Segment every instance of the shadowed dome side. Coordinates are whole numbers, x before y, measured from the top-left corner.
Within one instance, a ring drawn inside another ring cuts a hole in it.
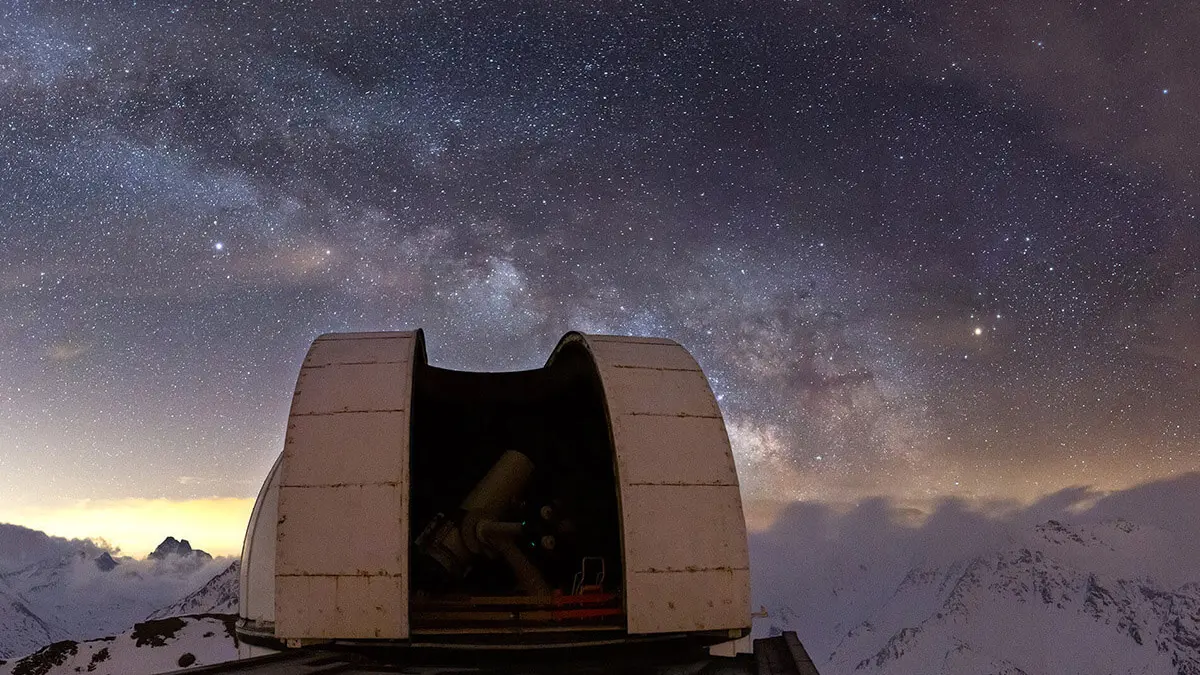
[[[274,622],[275,582],[275,560],[279,490],[282,459],[282,452],[273,465],[260,491],[251,514],[243,544],[239,582],[239,616],[251,624],[269,624]]]

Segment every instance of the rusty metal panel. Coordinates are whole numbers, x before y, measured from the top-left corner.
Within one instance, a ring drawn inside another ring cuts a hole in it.
[[[679,416],[720,417],[720,411],[709,389],[703,373],[699,371],[679,371],[638,368],[606,368],[603,377],[610,410],[620,410],[621,414]]]
[[[348,337],[344,335],[332,334],[316,339],[302,364],[307,367],[319,367],[338,364],[373,363],[387,363],[391,359],[403,357],[402,361],[407,361],[411,354],[395,354],[394,334],[360,334],[356,337]]]
[[[278,542],[289,554],[277,562],[276,575],[392,575],[405,570],[402,561],[406,548],[408,531],[400,532],[401,491],[391,484],[352,485],[309,487],[283,486],[280,492],[279,511],[287,516],[279,523]]]
[[[395,638],[388,629],[396,616],[407,616],[407,581],[404,577],[294,576],[282,576],[277,581],[282,596],[307,598],[308,604],[303,612],[294,612],[280,616],[277,626],[284,624],[292,626],[295,634],[310,638],[337,639],[352,635],[359,638]]]
[[[365,332],[339,332],[322,334],[314,341],[329,342],[343,340],[349,340],[359,342],[372,339],[383,340],[408,339],[416,336],[420,331],[367,331]]]
[[[663,633],[746,628],[750,627],[748,555],[744,520],[733,457],[719,408],[702,372],[684,348],[668,340],[609,336],[581,336],[597,365],[605,395],[614,446],[623,535],[627,631],[632,634]]]
[[[721,569],[690,572],[635,572],[627,575],[626,587],[629,597],[637,603],[630,606],[627,619],[629,634],[644,634],[746,628],[750,627],[749,608],[749,573],[747,569]]]
[[[275,570],[275,635],[280,638],[404,638],[408,636],[408,512],[409,418],[413,365],[418,342],[416,333],[324,335],[315,342],[298,377],[282,462]],[[371,602],[355,606],[369,593]]]
[[[632,342],[612,340],[608,341],[591,342],[595,354],[611,367],[621,368],[632,367],[700,371],[699,367],[691,355],[669,340],[660,340],[653,342]]]
[[[303,441],[326,450],[319,453],[310,453],[302,461],[289,464],[289,481],[297,485],[336,485],[352,483],[366,484],[386,481],[396,477],[403,483],[407,480],[408,465],[394,449],[398,438],[409,433],[409,415],[407,411],[392,412],[348,413],[329,415],[295,416],[290,420],[288,443]]]
[[[242,550],[239,578],[239,614],[242,618],[261,623],[274,621],[276,529],[277,525],[280,474],[282,452],[274,464],[263,484],[252,511],[247,528]]]
[[[377,364],[367,363],[341,364],[318,367],[302,367],[298,380],[291,415],[327,414],[343,412],[390,411],[407,409],[407,391],[411,384],[400,377],[406,372],[411,372],[411,365],[409,361],[395,362],[389,361]]]
[[[625,485],[622,494],[622,507],[625,514],[625,548],[628,565],[631,559],[633,573],[673,571],[685,572],[718,568],[748,569],[745,528],[737,486],[655,485],[635,485]],[[687,537],[669,535],[681,529],[686,530]],[[630,522],[629,516],[635,516],[638,520]]]
[[[623,453],[621,468],[623,481],[628,484],[649,483],[680,483],[689,484],[738,485],[736,470],[726,437],[723,423],[720,418],[624,415],[613,420],[613,435],[615,443],[622,447],[648,447],[654,445],[664,446],[661,452],[645,452]]]
[[[588,344],[594,348],[598,346],[602,347],[608,343],[624,344],[663,345],[680,348],[679,344],[672,340],[664,338],[641,336],[607,335],[609,334],[589,334],[585,336]]]

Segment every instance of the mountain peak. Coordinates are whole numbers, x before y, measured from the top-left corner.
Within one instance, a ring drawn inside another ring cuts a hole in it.
[[[116,567],[119,563],[111,556],[109,552],[105,551],[95,558],[94,557],[94,562],[101,571],[110,571]]]
[[[163,560],[172,555],[182,557],[193,557],[201,559],[212,559],[211,555],[204,551],[199,549],[193,549],[187,539],[177,540],[173,536],[168,536],[156,548],[153,552],[149,554],[148,559]]]

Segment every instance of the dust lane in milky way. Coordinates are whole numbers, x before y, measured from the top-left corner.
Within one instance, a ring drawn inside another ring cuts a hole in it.
[[[640,3],[324,3],[297,12],[293,3],[33,3],[8,3],[0,12],[0,185],[0,483],[13,519],[71,500],[250,498],[277,451],[298,362],[311,338],[325,331],[425,328],[433,362],[450,368],[507,369],[538,366],[565,330],[670,336],[695,353],[721,399],[750,500],[970,494],[1026,498],[1078,483],[1115,487],[1200,468],[1200,278],[1193,161],[1200,132],[1193,39],[1200,19],[1182,5],[1113,10],[1008,3],[998,10],[946,3],[756,3],[653,6]]]

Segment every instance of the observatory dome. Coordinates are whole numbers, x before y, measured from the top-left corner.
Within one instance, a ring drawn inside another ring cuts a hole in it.
[[[429,365],[421,330],[410,332],[327,334],[315,339],[299,371],[282,452],[262,484],[244,539],[238,634],[245,642],[273,647],[334,640],[421,644],[590,644],[680,637],[714,644],[747,634],[750,626],[748,553],[737,475],[722,416],[704,374],[686,349],[667,339],[567,333],[541,369],[513,372],[464,372]]]

